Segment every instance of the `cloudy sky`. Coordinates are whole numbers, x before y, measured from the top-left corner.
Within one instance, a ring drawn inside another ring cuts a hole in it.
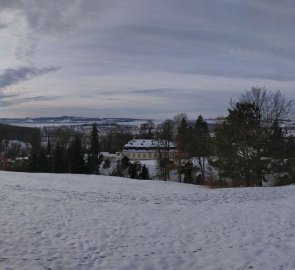
[[[113,117],[127,117],[164,119],[185,111],[191,117],[195,117],[200,113],[207,117],[224,115],[230,99],[238,97],[245,90],[255,86],[264,86],[268,89],[280,90],[290,99],[295,98],[295,0],[110,0],[0,0],[0,117],[51,116],[67,115]]]

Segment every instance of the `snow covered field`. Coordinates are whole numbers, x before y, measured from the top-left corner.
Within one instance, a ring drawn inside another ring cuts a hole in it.
[[[212,190],[196,186],[154,181],[145,181],[99,176],[31,174],[0,172],[0,269],[124,269],[128,270],[139,269],[173,269],[177,270],[202,269],[268,269],[295,269],[295,186],[276,188],[256,188]]]

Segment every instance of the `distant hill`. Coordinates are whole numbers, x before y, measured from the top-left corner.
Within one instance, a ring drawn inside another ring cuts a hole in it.
[[[65,116],[60,116],[58,117],[45,117],[23,118],[0,118],[0,124],[4,124],[20,126],[31,127],[55,126],[66,125],[89,125],[93,123],[97,123],[99,125],[127,125],[138,126],[143,123],[152,119],[147,119],[141,118],[143,119],[129,118],[111,118],[89,117]],[[211,118],[209,119],[205,119],[209,125],[210,129],[214,129],[214,126],[221,123],[225,118],[219,118],[217,119]],[[295,126],[295,120],[290,120],[282,123],[283,126]],[[192,127],[195,121],[196,120],[190,120],[189,123]],[[163,121],[158,120],[154,120],[155,124],[159,124]]]
[[[121,118],[109,118],[89,117],[64,116],[58,117],[47,117],[25,118],[0,118],[0,124],[6,124],[22,126],[40,126],[61,125],[76,125],[96,123],[99,124],[139,124],[148,120],[148,119]]]

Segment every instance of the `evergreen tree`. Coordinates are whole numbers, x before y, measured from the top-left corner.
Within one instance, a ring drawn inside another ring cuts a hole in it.
[[[92,125],[91,138],[91,153],[97,155],[98,155],[99,151],[100,151],[98,135],[98,132],[96,124],[94,124]]]
[[[70,173],[85,173],[85,166],[84,155],[82,145],[82,141],[79,135],[76,135],[73,141],[71,142],[70,147],[68,152],[69,160],[69,167]]]
[[[39,168],[38,163],[39,163],[38,159],[38,155],[37,151],[34,146],[33,148],[30,156],[29,163],[29,171],[32,172],[38,172],[38,166]]]
[[[285,142],[285,148],[284,146],[285,152],[285,156],[291,159],[295,160],[295,137],[291,136],[289,136]]]
[[[109,169],[111,164],[111,161],[109,159],[105,159],[104,163],[103,164],[103,168],[105,169]]]
[[[46,149],[46,153],[48,165],[48,172],[53,172],[53,156],[51,142],[49,138],[48,139],[47,147]]]
[[[128,157],[126,156],[125,155],[122,159],[121,163],[122,165],[122,170],[126,170],[129,166],[130,165],[130,161]]]
[[[182,169],[184,174],[184,183],[188,183],[189,184],[193,183],[193,179],[194,167],[192,162],[190,161],[186,161]]]
[[[55,148],[54,150],[53,157],[53,172],[56,173],[63,173],[68,172],[68,167],[66,155],[66,150],[63,146],[63,145],[58,143]]]
[[[176,144],[178,151],[178,157],[179,155],[178,162],[178,168],[179,182],[183,182],[182,181],[181,177],[184,172],[183,167],[183,162],[188,163],[192,157],[193,156],[194,138],[193,130],[189,127],[186,119],[184,116],[181,121],[178,129],[178,133],[176,139]]]
[[[145,180],[149,180],[150,178],[148,169],[144,164],[141,169],[140,178],[141,179]]]
[[[140,179],[141,165],[141,163],[137,161],[135,162],[130,164],[129,166],[128,173],[130,178],[135,179]]]
[[[41,148],[39,152],[38,165],[38,171],[41,172],[49,172],[49,164],[48,160],[49,161],[46,154],[46,150],[42,148]]]
[[[261,176],[259,172],[262,170],[261,155],[262,149],[262,142],[257,139],[257,131],[259,130],[260,120],[260,115],[259,108],[252,103],[240,103],[238,102],[233,109],[229,109],[229,115],[223,123],[216,131],[216,148],[218,159],[213,164],[220,169],[220,175],[236,180],[240,179],[244,179],[246,185],[249,186],[251,177],[257,180],[260,180]]]
[[[111,175],[114,176],[122,177],[123,175],[122,164],[120,160],[117,160],[116,168],[114,170]]]
[[[29,171],[34,172],[49,172],[49,164],[48,159],[46,154],[46,150],[43,148],[42,147],[37,149],[34,147],[32,151],[31,156],[29,160]]]
[[[180,125],[181,127],[181,123],[184,119],[187,124],[188,120],[187,114],[183,113],[180,113],[178,114],[173,117],[174,129],[174,134],[177,135],[179,131]]]
[[[245,179],[246,185],[250,185],[250,179],[256,181],[256,185],[261,185],[265,174],[273,174],[282,171],[281,164],[285,163],[286,159],[288,160],[287,164],[291,164],[289,155],[286,150],[286,146],[287,142],[279,125],[280,121],[285,120],[293,114],[294,101],[288,101],[279,91],[275,92],[268,92],[264,89],[257,88],[253,88],[245,93],[237,103],[232,102],[232,106],[229,110],[229,115],[221,126],[216,131],[216,153],[218,157],[212,164],[220,169],[220,175],[236,179]]]
[[[210,139],[208,125],[206,121],[204,121],[203,117],[200,115],[197,119],[194,126],[194,130],[193,147],[192,151],[194,156],[197,160],[198,166],[201,176],[201,181],[204,182],[205,178],[206,163],[205,165],[206,160],[210,155]]]
[[[285,149],[285,139],[284,139],[282,130],[279,126],[278,121],[275,121],[272,127],[272,129],[269,135],[269,137],[267,145],[267,156],[275,159],[280,160],[287,157]]]
[[[98,133],[96,124],[94,124],[92,125],[91,138],[91,143],[90,152],[88,156],[88,172],[92,174],[99,174],[99,161],[98,156],[99,152],[99,148]]]
[[[51,155],[52,151],[51,143],[49,137],[48,140],[46,151],[48,155]]]
[[[178,130],[178,134],[176,139],[177,145],[177,147],[181,153],[185,153],[188,157],[189,159],[192,155],[193,137],[193,130],[189,127],[187,122],[185,118],[183,118],[181,122],[180,126]]]

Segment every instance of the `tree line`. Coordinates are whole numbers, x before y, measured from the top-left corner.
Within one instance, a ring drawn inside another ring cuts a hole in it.
[[[127,132],[111,132],[104,136],[99,136],[97,126],[93,124],[89,138],[89,142],[86,148],[83,136],[77,132],[64,133],[63,140],[58,141],[53,145],[49,139],[47,147],[33,147],[28,164],[27,170],[33,172],[74,173],[100,174],[102,169],[107,169],[111,166],[110,160],[102,156],[100,152],[119,152],[128,141],[133,138],[160,140],[165,140],[165,147],[159,151],[158,162],[159,178],[166,181],[172,180],[177,174],[177,181],[186,183],[241,186],[260,185],[264,182],[275,180],[279,184],[295,183],[295,144],[294,137],[290,136],[286,137],[281,126],[282,122],[294,116],[294,101],[286,99],[280,91],[272,92],[262,88],[255,87],[247,91],[236,101],[232,100],[228,109],[228,115],[216,123],[212,129],[200,114],[194,122],[188,120],[186,114],[178,114],[172,119],[168,119],[157,125],[151,120],[141,125],[138,134],[134,136]],[[137,179],[151,179],[147,167],[139,162],[132,162],[126,157],[122,156],[109,174]],[[174,159],[169,158],[170,143],[176,144],[177,152]]]
[[[227,116],[216,124],[213,135],[209,130],[208,124],[201,115],[197,119],[192,125],[185,114],[178,114],[173,120],[169,119],[164,121],[155,131],[154,137],[175,142],[178,150],[178,154],[172,165],[165,155],[159,158],[159,166],[162,170],[162,180],[169,180],[171,170],[177,170],[180,182],[202,184],[217,184],[239,186],[262,185],[263,181],[267,182],[272,181],[278,184],[287,184],[295,182],[295,141],[293,136],[286,136],[280,124],[294,116],[294,100],[289,100],[279,91],[268,91],[264,88],[255,87],[245,92],[237,101],[231,101]],[[144,127],[144,131],[151,137],[150,124]]]

